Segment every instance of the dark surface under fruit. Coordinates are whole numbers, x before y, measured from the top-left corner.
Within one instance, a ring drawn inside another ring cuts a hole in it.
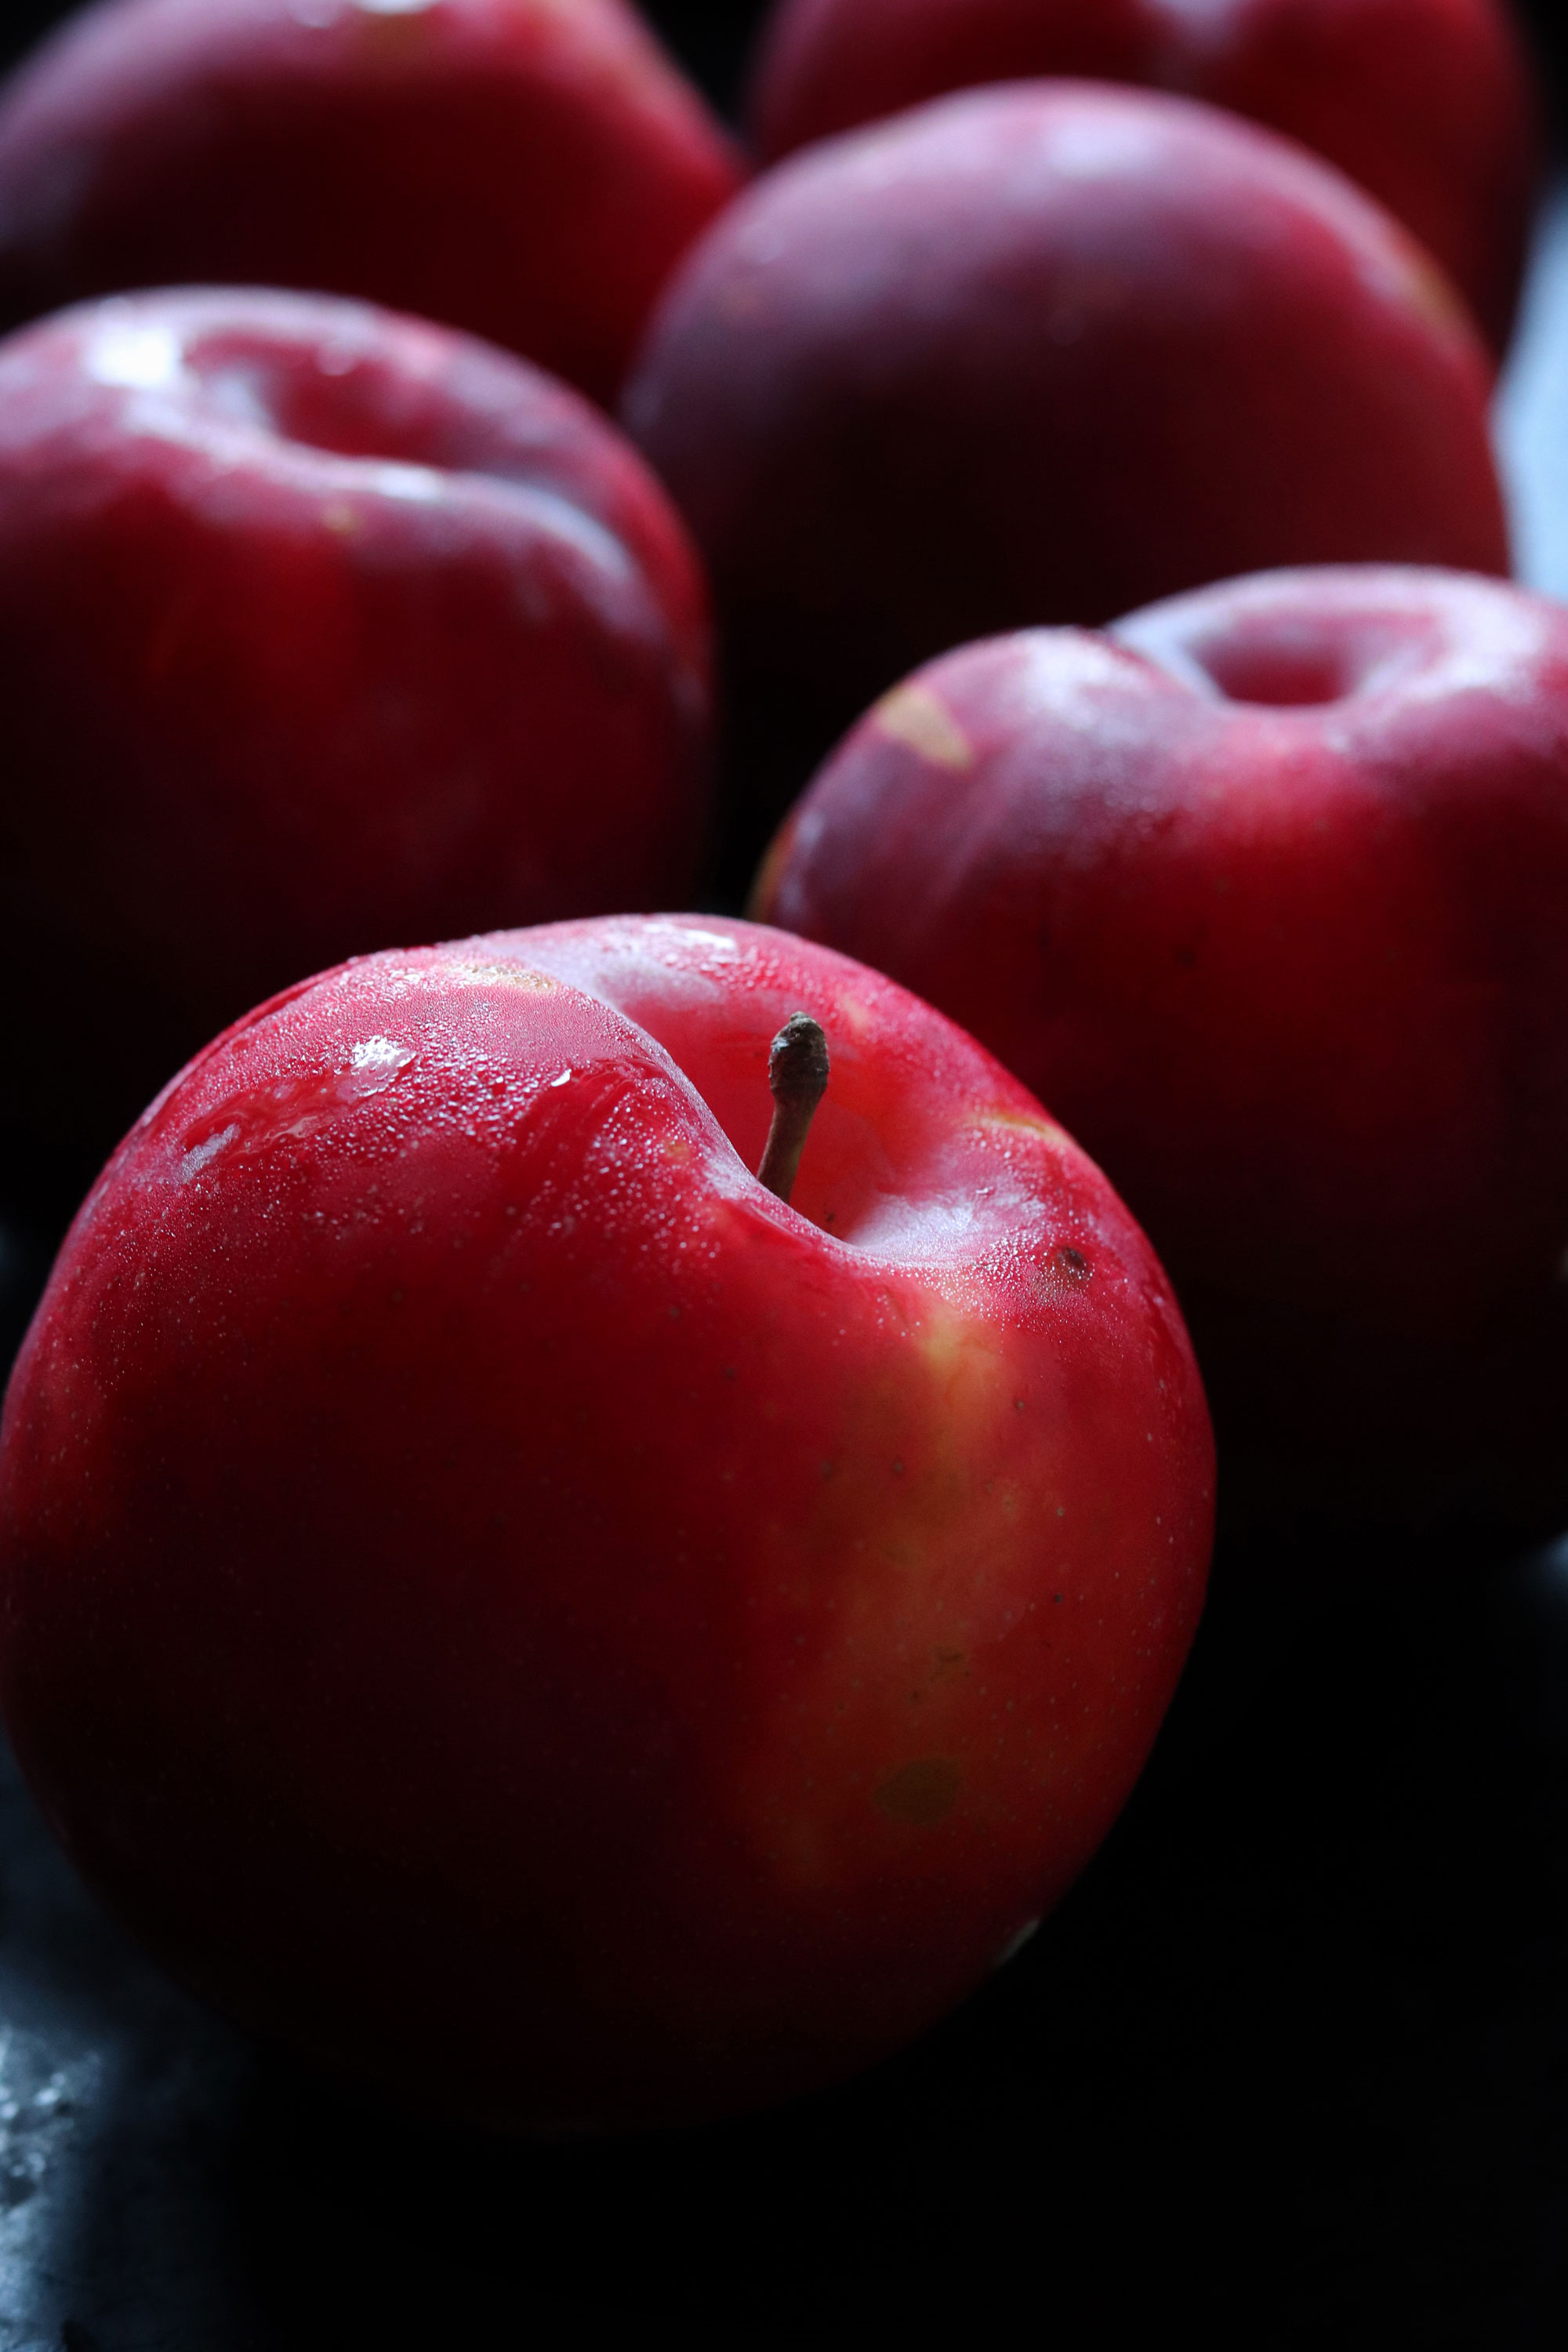
[[[1057,2343],[1105,2340],[1150,2320],[1261,2347],[1368,2344],[1557,2352],[1568,2326],[1568,1549],[1509,1562],[1434,1553],[1401,1561],[1304,1538],[1289,1550],[1224,1561],[1187,1679],[1134,1802],[1079,1887],[1026,1951],[956,2018],[902,2059],[835,2095],[723,2130],[631,2142],[508,2147],[408,2117],[251,2045],[171,1988],[81,1893],[13,1776],[0,1783],[0,2352],[310,2352],[311,2347],[569,2344],[672,2321],[701,2342],[801,2342],[860,2326],[1007,2325]],[[7,1155],[0,1180],[0,1346],[9,1357],[85,1174]],[[734,91],[748,12],[735,0],[670,0],[650,10],[722,97]],[[1524,429],[1566,412],[1567,268],[1527,331]],[[1535,532],[1532,577],[1568,590],[1568,547]],[[0,21],[7,47],[52,12],[35,6]]]
[[[509,2148],[394,2114],[245,2043],[169,1989],[81,1896],[19,1791],[2,1800],[0,2345],[107,2351],[334,2346],[587,2340],[592,2324],[675,2322],[732,2341],[800,2340],[832,2318],[885,2327],[1026,2309],[1059,2341],[1179,2314],[1261,2345],[1556,2346],[1568,2308],[1568,1570],[1560,1556],[1482,1577],[1467,1562],[1368,1580],[1353,1601],[1300,1617],[1284,1589],[1245,1612],[1223,1591],[1151,1772],[1118,1831],[1058,1916],[982,1996],[908,2056],[838,2095],[739,2126],[653,2141]]]

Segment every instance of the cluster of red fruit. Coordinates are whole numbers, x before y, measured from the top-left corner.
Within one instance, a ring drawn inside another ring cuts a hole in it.
[[[87,1876],[191,1984],[319,2055],[491,2120],[574,2125],[710,2115],[827,2081],[919,2032],[1011,1950],[1094,1850],[1145,1758],[1196,1624],[1213,1527],[1214,1447],[1181,1299],[1215,1406],[1232,1507],[1546,1525],[1568,1510],[1568,613],[1511,587],[1486,402],[1516,295],[1536,163],[1532,92],[1497,0],[781,0],[756,77],[756,182],[622,0],[107,0],[45,50],[0,100],[0,303],[25,324],[0,350],[0,970],[29,1009],[0,1074],[12,1129],[105,1140],[225,1022],[139,1119],[79,1213],[10,1388],[0,1490],[0,1670],[8,1725],[50,1819]],[[752,851],[837,736],[879,695],[786,819],[742,919],[668,912]],[[709,583],[727,709],[716,847]]]

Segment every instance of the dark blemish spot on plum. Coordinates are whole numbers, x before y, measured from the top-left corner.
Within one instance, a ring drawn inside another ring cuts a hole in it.
[[[1178,965],[1185,969],[1194,968],[1197,960],[1195,949],[1178,947],[1173,951],[1173,959]]]
[[[1063,1244],[1055,1252],[1055,1263],[1059,1271],[1070,1281],[1079,1284],[1088,1280],[1092,1273],[1092,1267],[1081,1253],[1069,1245]]]
[[[892,1465],[892,1472],[895,1476],[902,1476],[904,1473],[904,1463],[899,1459],[895,1459]]]
[[[955,1762],[945,1757],[929,1757],[903,1766],[876,1790],[876,1801],[889,1816],[919,1827],[934,1826],[951,1811],[960,1789],[961,1776]]]

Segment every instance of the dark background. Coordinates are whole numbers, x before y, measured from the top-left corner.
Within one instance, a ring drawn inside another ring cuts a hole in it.
[[[763,13],[762,0],[653,0],[640,11],[651,19],[683,62],[723,108],[733,108],[753,27]],[[56,23],[75,10],[64,0],[0,0],[0,66],[10,64]]]
[[[671,2323],[700,2343],[804,2343],[853,2326],[1095,2343],[1181,2327],[1252,2347],[1551,2347],[1568,2342],[1568,1549],[1515,1561],[1436,1551],[1403,1559],[1310,1538],[1220,1566],[1214,1608],[1149,1773],[1105,1850],[1039,1937],[960,2015],[902,2060],[837,2095],[742,2126],[626,2144],[510,2148],[413,2122],[247,2043],[169,1988],[79,1893],[14,1780],[0,1780],[0,2352],[313,2352],[313,2347],[565,2345]],[[33,1160],[0,1169],[0,1349],[15,1345],[70,1199],[70,1179]],[[732,104],[757,9],[740,0],[658,0],[647,11],[721,103]],[[1544,0],[1530,11],[1560,86],[1568,72],[1568,14]],[[14,3],[0,17],[0,57],[16,55],[59,10]]]
[[[764,12],[763,0],[641,0],[642,12],[656,24],[671,47],[720,107],[733,117],[754,29]],[[70,11],[58,0],[4,0],[0,7],[0,66],[21,55],[43,32]],[[1568,62],[1568,13],[1561,0],[1516,0],[1516,12],[1529,26],[1543,62],[1561,78]]]

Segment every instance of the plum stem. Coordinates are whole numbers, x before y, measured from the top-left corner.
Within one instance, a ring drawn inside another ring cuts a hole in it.
[[[795,1181],[807,1133],[827,1084],[829,1066],[826,1040],[821,1025],[809,1014],[798,1011],[791,1014],[774,1038],[770,1050],[768,1077],[774,1106],[769,1135],[757,1172],[758,1180],[787,1205]]]

